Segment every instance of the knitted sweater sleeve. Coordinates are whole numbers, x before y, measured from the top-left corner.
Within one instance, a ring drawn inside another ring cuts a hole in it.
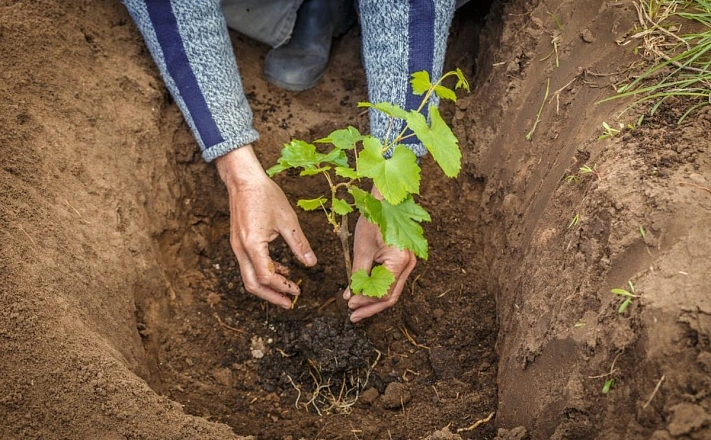
[[[359,5],[363,39],[362,47],[364,63],[368,80],[370,102],[390,102],[408,110],[417,109],[423,97],[414,95],[409,82],[411,73],[426,70],[432,80],[439,78],[442,72],[447,39],[452,18],[454,13],[456,0],[360,0]],[[381,139],[386,135],[390,121],[386,115],[371,109],[370,114],[371,134]],[[405,144],[419,157],[425,156],[427,149],[413,137],[405,140]],[[430,102],[436,105],[439,101],[435,98]]]
[[[224,17],[220,7],[220,0],[123,0],[130,14],[143,35],[148,48],[160,70],[166,84],[192,130],[199,145],[204,159],[210,161],[235,149],[258,140],[258,134],[252,126],[252,112],[245,97]]]

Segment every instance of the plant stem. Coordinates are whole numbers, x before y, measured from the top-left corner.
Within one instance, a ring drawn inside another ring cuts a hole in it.
[[[348,282],[350,285],[352,263],[350,253],[350,248],[349,239],[350,235],[348,224],[348,216],[344,214],[341,218],[341,222],[339,226],[337,234],[341,242],[344,258],[344,260]]]

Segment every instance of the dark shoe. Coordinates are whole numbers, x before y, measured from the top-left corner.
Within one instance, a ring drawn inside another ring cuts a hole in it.
[[[325,72],[329,57],[333,37],[345,32],[355,19],[355,14],[352,8],[352,0],[306,0],[299,9],[293,33],[288,43],[272,50],[266,56],[264,67],[265,76],[269,82],[290,91],[303,91],[315,86]]]

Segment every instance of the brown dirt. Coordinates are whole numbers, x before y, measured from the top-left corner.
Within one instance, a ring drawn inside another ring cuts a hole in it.
[[[167,94],[134,26],[118,2],[46,1],[30,3],[0,2],[0,110],[2,155],[0,173],[0,439],[238,438],[248,434],[260,439],[572,438],[627,439],[708,438],[711,434],[711,242],[707,217],[711,208],[709,141],[711,114],[708,107],[677,126],[681,102],[670,102],[639,128],[600,142],[601,122],[615,123],[626,102],[599,104],[636,58],[629,47],[614,44],[632,28],[635,17],[631,2],[521,1],[494,4],[483,28],[474,5],[460,12],[451,40],[447,65],[463,67],[474,80],[475,92],[455,105],[444,105],[466,152],[462,177],[446,181],[426,159],[422,201],[435,220],[427,229],[432,259],[419,263],[398,305],[357,327],[343,323],[330,299],[343,288],[344,272],[336,240],[317,214],[300,214],[302,225],[319,256],[319,266],[309,271],[294,265],[283,243],[275,243],[272,256],[289,266],[305,292],[292,312],[279,311],[245,293],[229,248],[226,194],[212,166],[201,162],[194,141]],[[268,49],[236,34],[233,40],[261,139],[258,151],[265,165],[274,163],[279,146],[293,137],[314,139],[347,122],[366,131],[367,119],[354,105],[366,97],[356,29],[338,40],[329,72],[317,89],[299,94],[284,93],[262,81],[261,64]],[[277,178],[292,201],[320,187],[289,175]],[[639,296],[624,315],[616,312],[621,300],[609,292],[630,282]],[[558,69],[549,55],[556,24],[551,13],[562,21]],[[531,142],[525,140],[540,107],[549,77],[551,92]],[[585,164],[597,166],[600,176],[580,176],[576,184],[564,179]],[[617,382],[607,395],[600,391],[609,377]],[[466,430],[493,413],[492,420]]]

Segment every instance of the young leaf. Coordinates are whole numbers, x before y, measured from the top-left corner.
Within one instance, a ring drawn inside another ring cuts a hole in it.
[[[632,298],[628,298],[619,306],[618,311],[619,314],[623,314],[631,304],[632,302]]]
[[[324,154],[317,153],[317,159],[321,162],[330,163],[336,166],[348,167],[348,159],[344,150],[336,148],[324,155]]]
[[[448,177],[456,177],[461,169],[461,153],[457,143],[457,139],[442,118],[436,107],[430,105],[429,112],[432,123],[431,128],[427,123],[425,117],[421,114],[415,111],[411,111],[408,115],[407,122],[409,127],[415,134],[432,155],[432,156]]]
[[[462,87],[468,92],[470,91],[470,87],[469,84],[460,68],[457,68],[455,71],[456,77],[457,75],[458,80],[456,84],[455,89],[460,89],[458,88]]]
[[[284,167],[284,169],[301,167],[308,169],[309,168],[316,168],[320,162],[322,156],[316,150],[315,145],[299,140],[293,140],[288,144],[286,144],[282,150],[282,154],[278,161],[278,163]]]
[[[372,213],[376,224],[380,225],[383,232],[384,241],[389,245],[393,245],[401,249],[408,249],[415,253],[416,256],[424,260],[428,259],[428,242],[424,237],[422,228],[419,222],[426,221],[428,222],[432,220],[427,211],[415,202],[412,196],[408,196],[403,202],[397,205],[392,205],[386,200],[381,203],[381,209],[379,213],[377,211]]]
[[[428,72],[423,70],[424,71],[419,71],[412,74],[410,82],[412,87],[413,94],[417,95],[421,95],[427,92],[430,88],[432,86]]]
[[[353,272],[351,279],[351,283],[350,287],[353,292],[357,294],[362,294],[371,297],[380,298],[386,295],[390,287],[395,280],[394,274],[381,265],[372,268],[370,275],[363,269]]]
[[[310,176],[315,175],[329,170],[332,168],[329,166],[323,166],[325,167],[303,169],[305,170],[300,172],[299,176]]]
[[[615,288],[616,289],[611,289],[611,293],[622,296],[629,297],[635,297],[635,295],[623,289]]]
[[[318,198],[314,199],[304,199],[298,200],[297,205],[306,211],[312,211],[317,209],[323,206],[326,202],[326,198],[322,196]]]
[[[382,155],[383,146],[379,139],[368,137],[363,142],[364,147],[358,156],[357,161],[359,175],[371,178],[386,200],[395,205],[399,204],[410,194],[419,194],[420,171],[415,154],[408,148],[400,145],[396,146],[390,159],[385,159]]]
[[[337,198],[332,198],[332,208],[334,212],[339,215],[345,215],[353,211],[353,209],[345,200]]]
[[[357,179],[358,177],[356,171],[349,167],[342,167],[340,166],[335,168],[335,174],[338,176],[343,177],[349,179]]]
[[[362,140],[364,138],[357,129],[351,126],[346,128],[333,131],[329,136],[315,141],[317,143],[330,143],[340,150],[350,150],[354,148],[356,143]]]
[[[439,85],[434,87],[434,91],[436,95],[443,99],[447,99],[456,102],[457,98],[456,93],[452,90],[446,87]]]
[[[608,394],[614,385],[615,381],[614,379],[608,379],[604,384],[602,390],[602,394]]]
[[[400,119],[406,119],[409,113],[398,106],[387,102],[383,102],[374,104],[367,102],[359,102],[357,107],[364,107],[373,108],[382,112],[392,117]]]
[[[382,202],[371,195],[371,194],[356,187],[349,187],[348,192],[353,196],[356,207],[363,216],[370,222],[379,226],[382,232],[385,225],[382,218]]]
[[[267,169],[266,172],[269,177],[272,177],[277,174],[285,170],[291,168],[288,166],[284,166],[278,163],[277,164]]]

